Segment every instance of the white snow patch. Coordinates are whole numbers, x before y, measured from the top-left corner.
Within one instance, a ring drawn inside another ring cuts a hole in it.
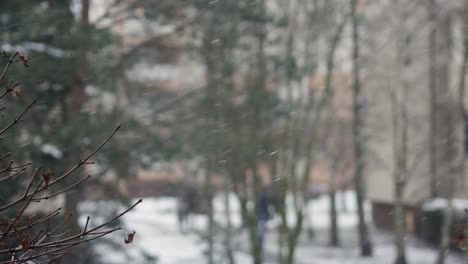
[[[444,209],[448,207],[448,200],[444,198],[436,198],[429,200],[422,205],[422,209],[426,211],[444,210]],[[459,210],[463,211],[464,209],[468,209],[468,200],[466,199],[452,199],[452,206],[457,210]]]
[[[52,156],[56,159],[60,159],[63,157],[63,153],[59,150],[59,148],[54,145],[50,144],[43,144],[41,147],[41,151],[46,154],[48,154]]]
[[[33,52],[45,53],[53,57],[60,58],[70,58],[74,56],[74,52],[65,50],[41,43],[33,42],[26,42],[19,45],[4,44],[0,45],[0,49],[5,51],[14,52],[26,53]]]

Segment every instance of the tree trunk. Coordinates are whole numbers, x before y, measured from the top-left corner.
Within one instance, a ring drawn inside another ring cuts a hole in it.
[[[405,249],[405,219],[403,202],[402,198],[403,198],[403,186],[395,186],[395,198],[396,198],[395,202],[394,221],[395,235],[396,251],[397,255],[396,257],[395,264],[407,264],[406,258]]]
[[[467,137],[465,127],[465,123],[467,119],[467,115],[465,107],[465,94],[466,78],[468,63],[468,0],[465,0],[464,3],[463,22],[463,59],[462,64],[460,70],[460,78],[458,90],[458,112],[456,124],[460,134],[460,143],[461,149],[458,149],[461,161],[460,176],[460,181],[459,185],[466,189],[467,185],[465,174],[465,163],[467,150],[466,147],[466,141]],[[468,254],[466,254],[467,258],[468,263]]]
[[[437,127],[437,118],[436,114],[437,108],[437,82],[436,78],[437,66],[436,56],[437,52],[437,36],[436,31],[437,27],[436,23],[437,9],[436,0],[430,0],[429,5],[429,19],[431,26],[430,25],[429,44],[429,89],[430,103],[429,102],[430,113],[429,146],[430,172],[430,195],[433,199],[438,196],[437,183],[438,179],[437,144],[437,135],[436,131]]]
[[[313,239],[315,236],[315,231],[313,225],[313,219],[311,214],[308,208],[308,204],[309,202],[307,198],[308,197],[304,197],[305,204],[304,213],[303,211],[304,219],[304,230],[306,230],[308,239]],[[303,195],[306,196],[306,194]]]
[[[467,152],[466,146],[467,134],[466,136],[465,124],[467,117],[464,103],[465,95],[466,77],[468,62],[468,0],[464,0],[463,25],[463,35],[464,41],[463,45],[464,53],[463,60],[460,72],[460,79],[458,95],[458,107],[458,117],[460,118],[457,123],[460,134],[461,147],[460,152],[461,157],[460,170],[460,185],[466,188],[467,184],[466,180],[465,171],[466,152]],[[468,238],[468,229],[466,228],[464,230],[465,234],[463,235]],[[468,264],[468,254],[465,254],[465,263]],[[465,222],[465,226],[468,226],[468,216]],[[468,248],[468,241],[465,241],[465,248]]]
[[[289,235],[288,229],[288,225],[286,207],[286,198],[281,196],[278,202],[278,212],[280,216],[281,222],[278,227],[278,263],[280,264],[284,264],[286,261],[287,252],[286,251],[286,246]],[[286,196],[286,191],[284,191],[279,195],[282,196]]]
[[[207,264],[214,264],[214,226],[213,201],[212,203],[213,195],[213,190],[211,172],[212,174],[211,168],[212,170],[211,164],[206,166],[205,179],[204,194],[205,192],[205,200],[207,208],[207,215],[208,219],[207,226],[207,242],[208,246],[207,253]],[[211,163],[213,161],[209,160],[207,162]]]
[[[402,146],[404,142],[402,135],[404,129],[400,129],[401,119],[399,110],[400,103],[397,98],[396,91],[392,90],[390,93],[392,109],[392,131],[393,145],[392,143],[393,151],[393,165],[394,209],[394,220],[393,222],[395,238],[396,257],[395,264],[405,264],[406,262],[404,240],[405,233],[403,199],[403,191],[405,183],[402,176],[405,172],[405,168],[402,168],[402,160],[407,158],[406,156],[402,157],[400,156],[403,155]]]
[[[333,35],[330,42],[330,48],[327,57],[327,68],[325,88],[328,93],[327,107],[329,111],[326,130],[330,130],[332,123],[337,121],[334,120],[333,97],[332,77],[334,69],[336,50],[342,35],[347,19],[345,18],[338,26],[336,31]],[[330,245],[335,246],[339,245],[337,218],[336,197],[336,168],[339,162],[338,153],[339,150],[337,144],[332,144],[331,149],[332,147],[331,154],[332,164],[330,170],[329,188],[330,208],[330,217],[331,221],[330,226]],[[339,140],[337,138],[331,137],[333,141]],[[335,131],[336,134],[339,131]]]
[[[450,102],[447,97],[452,96],[449,91],[450,83],[450,71],[449,73],[452,51],[452,32],[451,19],[452,15],[445,10],[442,6],[438,6],[437,1],[431,0],[429,3],[429,20],[431,24],[430,28],[429,43],[429,82],[430,104],[430,132],[429,139],[431,184],[430,189],[432,197],[437,197],[445,194],[441,194],[438,186],[444,187],[445,180],[440,184],[441,179],[447,172],[443,170],[448,168],[446,162],[447,158],[445,153],[447,144],[444,143],[450,135],[453,128],[446,125],[446,111],[450,106]]]
[[[259,241],[257,233],[258,233],[259,214],[258,216],[259,208],[258,200],[259,195],[259,191],[262,184],[258,174],[258,166],[257,161],[258,157],[259,135],[259,129],[261,126],[261,105],[261,94],[265,88],[266,74],[265,48],[266,30],[263,25],[259,24],[256,28],[257,47],[255,57],[255,71],[256,75],[255,80],[249,91],[248,96],[250,112],[251,115],[249,121],[251,121],[249,131],[249,151],[247,163],[251,171],[252,181],[252,190],[253,210],[249,221],[251,236],[251,252],[254,264],[261,264],[263,256],[263,241]],[[264,13],[265,4],[263,0],[259,4],[259,11]]]
[[[408,171],[407,166],[408,154],[407,150],[408,144],[407,102],[407,101],[407,87],[404,87],[404,101],[400,104],[393,98],[393,122],[394,140],[393,144],[394,152],[394,199],[394,220],[395,242],[397,256],[394,264],[406,264],[405,243],[405,235],[406,231],[405,224],[405,213],[403,199],[404,189],[408,179]],[[396,109],[402,104],[401,122],[401,126],[399,126],[399,113]],[[399,127],[402,131],[397,131]]]
[[[336,199],[336,180],[335,173],[333,173],[330,177],[329,191],[330,207],[330,243],[331,246],[337,246],[341,243],[339,241],[338,230],[337,216]]]
[[[436,264],[445,264],[445,257],[449,249],[450,245],[452,230],[451,228],[452,224],[453,206],[452,197],[448,197],[448,207],[445,209],[443,222],[441,230],[441,239],[439,247],[439,252],[437,256]],[[455,175],[449,175],[450,188],[453,192],[455,185]],[[454,172],[452,171],[449,173],[451,174]]]
[[[448,206],[444,213],[443,225],[441,229],[441,240],[437,259],[437,263],[441,264],[445,262],[445,256],[449,248],[451,235],[452,211],[452,199],[457,185],[457,181],[460,165],[463,162],[461,156],[458,152],[461,145],[458,138],[460,137],[456,131],[457,125],[463,124],[458,117],[458,109],[456,97],[449,89],[450,83],[449,79],[450,73],[449,71],[452,51],[452,33],[451,35],[452,26],[451,15],[446,12],[440,14],[436,17],[430,17],[434,24],[431,34],[430,44],[434,50],[431,51],[431,76],[435,76],[431,82],[435,82],[434,93],[435,104],[433,106],[435,127],[433,132],[435,132],[435,143],[438,148],[438,152],[435,157],[437,163],[438,173],[442,172],[444,177],[446,178],[447,190],[446,196],[448,200]],[[430,1],[433,6],[435,2]]]
[[[395,201],[394,212],[394,225],[395,235],[396,257],[395,264],[407,264],[405,249],[405,236],[406,232],[405,221],[405,211],[403,197],[406,184],[411,176],[407,166],[409,157],[408,150],[408,136],[409,132],[408,109],[410,84],[408,78],[411,62],[411,58],[409,52],[409,47],[412,40],[411,35],[404,33],[400,41],[397,53],[402,55],[399,59],[398,65],[400,70],[401,86],[401,97],[399,100],[395,91],[392,91],[392,115],[394,166],[394,197]],[[406,22],[410,14],[405,10],[402,18],[403,22]]]
[[[66,110],[71,115],[63,126],[74,126],[73,121],[77,121],[76,118],[79,114],[84,104],[86,83],[87,65],[86,49],[82,47],[77,50],[77,55],[74,67],[73,81],[71,93],[71,101]],[[65,194],[65,206],[66,212],[72,214],[68,222],[68,228],[73,235],[81,231],[78,219],[79,215],[77,208],[78,204],[83,199],[82,193],[83,189],[82,186],[78,186],[72,191]],[[86,263],[91,253],[90,247],[86,244],[82,244],[71,250],[60,259],[60,263]],[[88,33],[89,23],[89,12],[90,4],[89,0],[81,0],[81,15],[79,23],[79,33],[84,35]],[[78,163],[80,159],[80,153],[78,149],[67,151],[65,158],[66,165],[70,168]],[[74,142],[81,137],[81,129],[79,127],[69,134],[68,142]],[[76,177],[68,177],[66,181],[66,185],[71,185],[70,181],[75,181]],[[76,173],[78,175],[83,174],[80,168]]]
[[[74,74],[73,79],[71,103],[71,108],[75,113],[79,113],[81,109],[85,99],[85,91],[86,85],[85,81],[87,73],[87,63],[86,52],[85,48],[82,47],[78,49],[77,54]],[[83,35],[87,35],[89,31],[89,16],[90,0],[81,0],[81,9],[79,25],[80,31],[79,33]],[[87,45],[85,42],[84,44],[86,47]]]
[[[343,150],[342,148],[342,144],[338,143],[343,136],[340,132],[341,128],[338,123],[339,121],[335,119],[332,105],[331,102],[328,106],[328,119],[326,125],[325,131],[329,134],[329,143],[327,148],[329,153],[329,159],[331,160],[329,168],[329,180],[328,184],[329,206],[330,224],[329,241],[330,245],[335,247],[340,245],[339,244],[338,225],[336,193],[336,176],[339,171],[338,167],[342,157],[344,157],[339,153]]]
[[[65,208],[67,213],[71,213],[73,214],[67,222],[67,228],[71,234],[76,234],[80,232],[81,227],[78,221],[78,217],[77,206],[81,199],[83,198],[81,194],[81,190],[74,190],[66,193],[65,202]],[[59,262],[64,264],[71,263],[78,263],[76,264],[86,263],[91,253],[91,247],[83,244],[79,245],[68,252],[63,257],[59,259]]]
[[[357,5],[357,0],[351,0],[352,17],[353,21],[352,25],[353,52],[352,56],[353,64],[353,73],[354,77],[353,88],[353,126],[354,148],[354,157],[356,166],[354,174],[354,182],[356,194],[356,198],[358,218],[359,222],[358,227],[359,239],[362,256],[372,256],[372,247],[367,226],[365,219],[364,204],[365,199],[364,172],[364,159],[363,138],[361,134],[362,124],[362,117],[363,97],[361,93],[360,74],[360,69],[359,62],[360,58],[358,24],[358,18],[356,13]]]
[[[227,259],[229,264],[235,264],[235,260],[232,247],[232,224],[231,215],[230,196],[229,183],[226,179],[224,191],[224,198],[225,216],[226,220],[225,233],[225,248]]]
[[[444,264],[445,262],[445,257],[449,249],[451,238],[451,231],[452,217],[453,211],[452,213],[453,206],[452,199],[448,197],[448,207],[444,212],[443,224],[441,230],[441,239],[436,263],[439,264]],[[454,175],[450,176],[448,177],[454,178]]]
[[[295,226],[291,233],[289,234],[288,245],[288,249],[287,264],[293,264],[294,262],[295,255],[295,251],[297,247],[298,240],[300,236],[302,228],[303,220],[303,215],[302,210],[298,210],[296,213],[296,221]]]

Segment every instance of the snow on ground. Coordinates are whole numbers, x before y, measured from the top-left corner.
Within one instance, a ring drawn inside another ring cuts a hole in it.
[[[171,198],[163,198],[159,199],[145,199],[141,206],[137,206],[135,211],[125,216],[124,221],[130,226],[136,230],[139,238],[135,240],[135,244],[158,257],[160,263],[181,263],[203,263],[204,259],[203,252],[204,246],[199,237],[195,234],[184,234],[179,231],[176,210],[176,200]],[[202,226],[205,222],[201,216],[193,218],[195,226]]]
[[[133,244],[126,245],[117,250],[103,244],[97,244],[97,251],[116,252],[112,254],[105,253],[104,263],[112,264],[131,263],[185,264],[186,263],[197,264],[206,263],[206,244],[203,240],[204,227],[206,226],[206,218],[201,215],[194,215],[191,220],[192,232],[180,232],[178,224],[176,210],[176,198],[148,198],[122,219],[128,229],[137,231]],[[315,233],[313,240],[308,238],[307,232],[303,232],[297,251],[296,263],[301,264],[311,263],[336,264],[348,263],[363,264],[379,264],[392,263],[395,257],[392,234],[370,228],[374,245],[374,256],[370,258],[363,258],[359,257],[357,232],[356,231],[357,220],[355,212],[355,198],[353,192],[346,192],[342,198],[338,195],[337,199],[339,212],[338,217],[340,232],[341,243],[340,247],[334,248],[328,246],[329,206],[329,200],[327,196],[322,196],[308,203],[308,211],[312,219],[310,223]],[[233,241],[237,263],[250,263],[247,233],[240,228],[241,220],[239,207],[234,195],[230,195],[232,221],[235,227]],[[434,262],[438,250],[409,235],[406,240],[408,248],[406,253],[410,264],[424,264]],[[277,239],[275,228],[278,219],[273,219],[269,224],[269,231],[266,238],[265,251],[265,264],[276,263],[276,247]],[[101,213],[106,210],[111,211],[121,207],[108,202],[100,202],[101,206],[91,203],[84,203],[81,207],[82,212],[91,213],[92,211]],[[218,196],[214,199],[215,220],[221,227],[225,221],[224,210],[224,197]],[[462,263],[462,257],[453,252],[448,252],[448,263]],[[222,253],[222,232],[215,238],[217,251]],[[117,234],[109,239],[121,245],[125,234]],[[225,263],[223,254],[219,252],[216,256],[215,263]],[[146,261],[141,256],[141,251],[155,259]],[[370,217],[370,206],[366,204],[366,213]]]
[[[364,264],[381,264],[392,263],[395,259],[394,237],[392,233],[386,232],[370,227],[371,237],[374,244],[374,256],[371,258],[365,258],[359,257],[358,236],[356,229],[358,221],[355,211],[355,196],[353,192],[346,192],[343,199],[337,198],[338,208],[339,212],[338,216],[339,230],[341,241],[340,248],[328,247],[329,207],[329,200],[327,196],[322,196],[310,203],[309,204],[309,211],[313,216],[313,220],[312,225],[316,233],[314,240],[309,240],[303,236],[297,251],[298,259],[297,263],[316,263],[333,264],[337,263]],[[407,247],[407,259],[409,263],[416,264],[421,264],[434,263],[437,255],[437,249],[409,234],[405,240]],[[447,252],[447,263],[462,263],[462,257],[456,252]],[[367,219],[370,224],[371,218],[371,208],[369,203],[365,203],[365,208]],[[347,211],[343,211],[343,200],[346,203]]]
[[[427,211],[431,211],[442,210],[448,207],[449,203],[448,199],[442,198],[435,198],[429,200],[422,205],[423,210]],[[468,209],[468,200],[466,199],[452,199],[452,205],[455,210],[463,212],[467,207]]]
[[[125,227],[131,231],[136,230],[134,243],[126,245],[122,248],[116,251],[106,245],[98,244],[98,251],[106,251],[104,262],[111,264],[129,263],[127,259],[132,259],[131,263],[154,263],[163,264],[204,263],[204,244],[199,236],[193,233],[183,233],[179,231],[176,210],[176,198],[153,198],[145,200],[129,213],[122,218]],[[103,213],[102,210],[115,210],[117,206],[110,202],[98,202],[98,206],[93,203],[88,202],[84,205],[80,206],[80,211],[89,213],[96,212]],[[204,216],[194,216],[192,219],[194,226],[204,226],[206,222]],[[139,249],[151,256],[155,257],[157,261],[145,261],[138,253],[135,249]],[[122,244],[126,233],[121,234],[114,234],[111,239],[116,240]],[[120,250],[131,251],[130,256],[127,256]],[[103,222],[105,218],[98,217],[98,222]],[[109,250],[114,253],[108,254]],[[119,206],[121,211],[123,207]],[[133,259],[135,256],[138,260]],[[82,220],[84,225],[84,217]]]

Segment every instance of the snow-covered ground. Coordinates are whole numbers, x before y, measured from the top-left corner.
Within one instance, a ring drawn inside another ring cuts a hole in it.
[[[206,263],[205,251],[207,246],[203,240],[204,228],[207,219],[201,215],[192,216],[191,224],[192,228],[190,232],[180,232],[176,212],[176,198],[152,198],[146,200],[123,218],[124,225],[129,229],[137,232],[133,244],[123,245],[124,233],[116,234],[110,238],[117,246],[113,246],[108,243],[101,243],[96,245],[97,252],[105,257],[105,263],[119,264],[124,263],[193,264]],[[370,228],[374,245],[374,256],[370,258],[363,258],[359,257],[356,227],[357,223],[354,204],[354,196],[353,192],[347,192],[341,200],[338,196],[339,222],[341,244],[338,248],[328,247],[329,205],[328,197],[323,196],[310,202],[307,207],[312,220],[307,222],[312,226],[315,234],[313,239],[309,238],[306,231],[302,236],[297,251],[296,263],[300,264],[313,263],[333,264],[352,263],[368,264],[375,263],[392,263],[395,257],[392,234]],[[233,196],[230,197],[232,214],[235,231],[233,241],[237,263],[251,263],[249,256],[247,233],[240,228],[241,221],[238,204]],[[407,236],[407,255],[409,263],[418,264],[433,263],[436,257],[436,249],[413,237]],[[267,235],[265,247],[265,263],[276,263],[277,239],[275,229],[278,219],[273,219],[269,224],[269,231]],[[114,210],[120,206],[106,202],[96,203],[84,203],[81,209],[87,213],[109,211]],[[224,199],[220,196],[214,200],[216,221],[221,227],[225,221],[224,212]],[[222,231],[216,238],[218,250],[215,262],[224,264],[222,250]],[[447,252],[448,263],[462,263],[462,256],[455,252]],[[342,200],[346,202],[347,211],[342,210]],[[370,215],[370,207],[366,205],[367,214]]]

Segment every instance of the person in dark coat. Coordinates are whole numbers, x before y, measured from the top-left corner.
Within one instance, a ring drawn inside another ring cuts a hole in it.
[[[179,228],[181,232],[184,232],[186,228],[187,221],[188,215],[189,205],[187,201],[187,191],[184,187],[183,189],[181,189],[178,196],[177,205],[177,215],[179,224]]]
[[[263,186],[260,191],[259,194],[257,204],[257,238],[259,242],[261,248],[263,247],[263,243],[267,232],[267,227],[266,225],[271,216],[270,210],[273,205],[273,201],[270,194],[269,194],[267,186]]]

